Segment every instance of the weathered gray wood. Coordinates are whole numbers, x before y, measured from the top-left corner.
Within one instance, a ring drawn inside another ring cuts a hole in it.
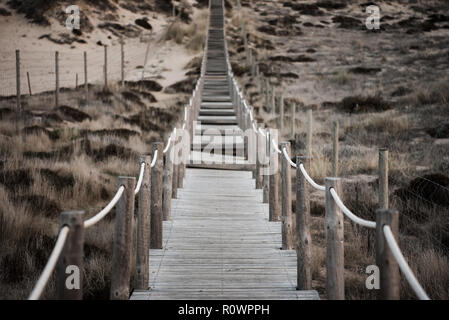
[[[398,211],[393,209],[378,209],[376,212],[376,264],[379,268],[380,274],[380,289],[378,292],[378,299],[383,300],[400,300],[400,278],[398,265],[385,239],[383,228],[385,225],[389,225],[396,239],[398,239],[399,219]]]
[[[55,53],[55,108],[58,108],[59,104],[59,53],[57,50]]]
[[[292,204],[291,197],[291,166],[283,155],[282,157],[282,171],[281,175],[282,181],[282,249],[286,250],[290,250],[294,249],[293,235],[292,231],[292,212],[291,208]],[[281,142],[280,147],[282,151],[284,147],[289,155],[290,152],[290,142]]]
[[[263,185],[263,169],[265,158],[265,137],[264,137],[259,133],[256,134],[257,140],[257,152],[256,171],[256,175],[255,179],[256,185],[256,189],[262,189]],[[259,128],[263,128],[265,126],[261,125],[260,124]]]
[[[329,300],[344,300],[345,296],[344,291],[344,227],[343,214],[330,193],[329,189],[333,188],[341,197],[342,191],[340,178],[326,178],[325,186],[326,188],[326,244],[326,268],[327,272],[326,281],[326,292]]]
[[[171,221],[164,221],[164,250],[150,250],[150,290],[134,292],[132,299],[156,300],[161,299],[319,299],[315,290],[296,291],[296,253],[291,250],[279,250],[281,243],[281,222],[268,222],[268,206],[262,203],[262,191],[255,189],[250,172],[194,169],[187,169],[184,189],[179,190],[179,199],[173,200],[173,212]]]
[[[175,199],[177,198],[178,185],[179,177],[178,179],[179,169],[179,154],[178,154],[176,145],[177,145],[179,139],[177,135],[177,134],[173,136],[173,164],[173,168],[172,189],[172,198]],[[177,133],[179,129],[177,127],[176,131]]]
[[[164,161],[165,167],[164,165],[163,188],[163,220],[170,220],[171,214],[171,201],[172,197],[173,171],[173,162],[172,162],[174,151],[173,142],[171,142],[169,148],[164,156],[165,160]]]
[[[32,96],[31,84],[30,79],[29,72],[27,72],[27,79],[29,91],[29,95]]]
[[[303,164],[306,171],[310,172],[310,160],[308,157],[296,156],[296,162],[297,166],[296,173],[296,202],[295,215],[296,219],[297,259],[297,288],[300,290],[310,290],[312,287],[311,264],[311,253],[312,243],[310,231],[310,206],[309,185],[301,171],[299,164]]]
[[[83,284],[84,238],[84,211],[68,211],[66,212],[62,212],[59,218],[59,227],[60,229],[65,226],[69,227],[69,232],[62,252],[58,260],[57,276],[58,300],[82,300],[83,296]]]
[[[162,205],[162,196],[163,192],[162,188],[163,180],[163,144],[160,142],[155,142],[152,146],[152,154],[154,155],[157,149],[157,159],[155,165],[151,171],[151,237],[150,248],[158,249],[162,249],[162,232],[163,234],[162,225],[163,218]]]
[[[85,102],[86,107],[88,104],[88,76],[87,59],[87,52],[84,51],[83,55],[84,65],[84,86]]]
[[[313,124],[313,118],[312,111],[313,110],[309,109],[307,111],[307,126],[306,145],[306,156],[311,157],[312,157],[312,144]]]
[[[272,165],[272,171],[270,175],[269,182],[269,221],[280,221],[281,217],[279,202],[279,173],[278,175],[279,170],[279,166],[278,155],[274,149],[274,148],[270,147],[270,162]],[[273,139],[277,144],[277,135],[274,135],[275,131],[270,130],[270,138]]]
[[[121,56],[121,86],[124,87],[125,75],[124,69],[125,65],[125,59],[124,46],[124,42],[123,37],[120,38]]]
[[[296,125],[296,103],[293,102],[291,106],[291,138],[294,139],[295,139]]]
[[[104,45],[104,91],[107,91],[108,89],[108,49],[107,51],[108,47],[107,45]]]
[[[284,98],[283,93],[281,93],[279,99],[279,114],[280,112],[279,121],[279,126],[281,133],[282,133],[284,126]]]
[[[384,209],[389,208],[389,199],[388,176],[388,150],[384,148],[379,150],[379,208]]]
[[[111,279],[110,300],[124,300],[129,298],[130,288],[131,263],[133,233],[134,202],[135,196],[134,194],[136,182],[134,177],[118,177],[118,187],[122,186],[126,187],[122,195],[116,206],[116,211],[113,242],[112,266]]]
[[[265,144],[264,161],[263,179],[262,183],[263,195],[263,203],[269,203],[269,192],[270,160],[270,146],[271,148],[270,139],[270,133],[269,128],[265,129],[265,137],[264,142]]]
[[[275,115],[276,113],[276,103],[275,99],[276,101],[275,92],[275,88],[273,85],[271,88],[271,109],[272,115]]]
[[[20,73],[21,75],[20,66],[20,50],[16,50],[16,115],[17,113],[16,120],[16,127],[18,124],[18,116],[20,112],[21,114],[21,88]]]
[[[135,289],[148,289],[149,273],[149,260],[150,238],[150,228],[151,192],[151,170],[150,166],[151,162],[151,156],[143,156],[139,159],[141,163],[145,163],[145,168],[141,188],[138,197],[137,231],[136,267],[136,280]]]
[[[338,163],[339,159],[339,148],[338,140],[339,142],[339,137],[338,133],[339,129],[338,121],[336,119],[333,123],[332,142],[333,140],[332,160],[332,176],[334,177],[338,177],[339,173]]]

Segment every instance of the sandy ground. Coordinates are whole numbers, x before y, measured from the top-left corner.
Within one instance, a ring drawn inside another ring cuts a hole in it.
[[[88,83],[102,83],[104,79],[103,67],[104,63],[104,48],[96,43],[108,44],[108,81],[121,80],[121,51],[119,38],[107,30],[96,28],[90,33],[83,36],[87,43],[57,44],[45,38],[39,39],[42,35],[49,34],[56,38],[61,34],[71,34],[55,19],[50,19],[51,26],[45,27],[30,23],[23,15],[16,14],[5,5],[6,1],[2,0],[0,6],[6,8],[14,14],[12,16],[0,17],[0,96],[16,95],[15,49],[19,49],[21,57],[21,73],[22,93],[28,94],[27,72],[29,73],[32,94],[55,89],[55,51],[59,51],[60,81],[60,87],[75,87],[77,76],[79,85],[84,84],[83,52],[87,51],[88,63]],[[152,32],[142,29],[141,37],[125,39],[125,80],[138,80],[144,78],[155,79],[164,87],[168,86],[185,78],[185,71],[183,67],[196,55],[187,51],[184,46],[169,42],[163,41],[163,36],[168,26],[172,20],[161,14],[153,13],[146,17],[153,28]],[[134,24],[134,20],[143,16],[121,8],[118,13],[122,24]],[[89,13],[89,18],[94,27],[102,22],[96,13]]]

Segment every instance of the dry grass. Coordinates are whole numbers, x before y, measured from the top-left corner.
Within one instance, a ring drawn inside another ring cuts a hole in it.
[[[7,117],[0,120],[0,222],[0,240],[2,244],[0,251],[0,299],[24,299],[29,294],[45,264],[53,247],[58,228],[58,217],[61,211],[79,209],[85,210],[86,218],[94,215],[108,203],[116,191],[116,180],[118,175],[137,176],[139,170],[138,155],[150,153],[152,142],[164,139],[175,123],[180,120],[179,96],[161,104],[164,108],[138,104],[123,99],[119,88],[112,85],[113,89],[106,104],[101,101],[101,88],[93,88],[90,107],[73,108],[86,113],[92,118],[79,122],[67,119],[54,121],[52,117],[43,116],[40,122],[30,116],[23,118],[19,123],[19,135],[16,131],[14,121]],[[85,299],[109,299],[110,267],[114,211],[90,231],[86,231],[85,246]],[[47,115],[56,112],[46,104],[38,104],[39,95],[35,95],[27,108],[30,112],[39,112]],[[65,104],[76,101],[77,91],[60,92],[61,102]],[[53,276],[42,298],[53,298],[56,291]],[[147,120],[156,123],[158,127],[136,120],[143,111],[153,115]],[[12,108],[14,101],[0,100],[1,108]],[[47,94],[41,94],[42,101],[46,100]]]

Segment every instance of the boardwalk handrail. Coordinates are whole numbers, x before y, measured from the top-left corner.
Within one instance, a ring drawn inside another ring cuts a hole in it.
[[[54,247],[45,267],[34,287],[28,299],[33,300],[39,299],[43,292],[57,263],[61,256],[68,238],[73,231],[69,226],[65,225],[60,228]],[[201,99],[201,95],[205,72],[207,56],[207,40],[209,36],[207,32],[203,53],[200,75],[197,81],[188,104],[184,105],[184,115],[181,126],[183,130],[192,130],[191,123],[196,119]],[[141,160],[139,167],[139,174],[137,184],[133,185],[132,196],[139,195],[139,197],[148,197],[149,195],[142,196],[143,189],[148,188],[147,184],[144,188],[145,180],[149,180],[150,174],[149,169],[156,167],[159,159],[170,150],[174,148],[177,131],[177,127],[175,126],[169,136],[165,148],[159,150],[155,150],[152,157],[151,164]],[[120,185],[116,193],[109,203],[99,212],[82,223],[82,228],[85,229],[92,227],[104,218],[119,202],[124,200],[126,189],[125,185]],[[169,152],[166,164],[162,163],[167,169],[168,164],[175,168],[179,168],[171,181],[166,181],[174,190],[180,186],[179,181],[182,181],[185,170],[185,163],[173,163],[172,155],[176,158],[178,157]],[[139,200],[139,214],[147,215],[150,214],[150,208],[141,208]],[[122,294],[112,295],[113,289],[111,285],[111,298],[126,298]],[[143,270],[138,276],[145,278],[145,274],[149,273],[147,265],[147,270]],[[124,279],[124,283],[129,287],[129,280]],[[137,259],[143,260],[139,255],[144,253],[138,253]],[[134,199],[125,199],[125,202],[130,201]],[[181,135],[187,133],[182,130]],[[152,184],[151,192],[154,192]],[[138,234],[138,238],[143,235]],[[175,196],[175,191],[172,195]],[[82,297],[82,294],[77,296]],[[137,226],[142,228],[143,226]]]
[[[329,193],[329,198],[336,204],[337,208],[343,212],[350,220],[362,226],[372,229],[376,228],[376,222],[363,219],[357,216],[348,209],[344,204],[335,188],[326,189],[326,186],[317,184],[310,176],[302,162],[298,165],[291,160],[285,148],[279,148],[274,139],[262,132],[260,126],[258,126],[253,114],[253,109],[243,97],[243,93],[239,88],[237,80],[232,72],[227,46],[225,40],[226,56],[228,67],[228,75],[231,79],[230,82],[233,86],[232,91],[237,92],[234,96],[237,100],[235,103],[244,107],[239,110],[242,113],[248,114],[250,119],[249,124],[243,123],[243,129],[251,129],[267,140],[268,145],[272,145],[272,149],[275,153],[282,154],[292,168],[296,168],[311,186],[317,190]],[[424,291],[419,283],[413,275],[410,268],[403,257],[398,246],[394,239],[393,235],[389,226],[385,225],[380,236],[385,238],[393,254],[394,258],[399,265],[411,287],[420,299],[428,299],[427,295]],[[383,182],[387,184],[388,180]]]
[[[387,243],[399,266],[399,267],[406,278],[409,284],[413,290],[420,300],[430,300],[430,299],[416,278],[405,259],[398,245],[391,229],[389,225],[383,225],[383,232]]]

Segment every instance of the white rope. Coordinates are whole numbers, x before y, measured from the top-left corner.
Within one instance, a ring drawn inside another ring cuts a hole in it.
[[[376,228],[376,222],[372,221],[370,221],[360,218],[351,212],[343,203],[334,188],[330,188],[330,192],[332,196],[339,208],[343,211],[346,216],[354,222],[365,227],[370,228]]]
[[[172,138],[171,134],[168,139],[167,144],[163,151],[164,154],[168,151],[170,146],[171,140],[171,136]]]
[[[158,155],[158,150],[155,150],[155,152],[153,156],[152,163],[151,161],[150,167],[153,168],[155,166]]]
[[[144,173],[145,169],[145,162],[142,162],[141,164],[139,176],[137,184],[135,190],[134,195],[135,193],[135,195],[139,193],[143,180]]]
[[[308,174],[305,169],[303,164],[301,163],[299,166],[302,173],[306,179],[314,188],[318,190],[325,191],[325,186],[319,185],[314,181],[313,180]]]
[[[187,120],[187,108],[185,105],[184,110],[184,122],[188,121]]]
[[[182,130],[184,130],[186,126],[186,122],[184,121],[183,123]]]
[[[389,225],[383,225],[383,232],[385,236],[386,241],[402,272],[406,278],[411,287],[416,294],[420,300],[430,300],[430,299],[416,278],[406,261],[397,243]]]
[[[273,145],[275,151],[280,154],[281,153],[282,153],[277,146],[274,140],[275,139],[270,140],[272,141],[272,145]]]
[[[263,129],[262,131],[260,127],[258,130],[259,134],[260,134],[264,137],[265,137],[267,136],[263,133]]]
[[[253,119],[252,122],[251,121],[253,131],[256,133],[258,132],[255,125],[255,121]]]
[[[286,150],[285,146],[282,150],[284,156],[288,161],[292,167],[296,168],[297,166],[290,158],[286,151]]]
[[[56,265],[58,259],[61,253],[70,230],[68,226],[63,226],[59,232],[57,240],[48,260],[40,277],[32,291],[28,299],[29,300],[38,300],[40,297]]]
[[[125,189],[125,187],[124,186],[120,186],[117,191],[114,197],[113,198],[106,207],[97,214],[91,218],[85,221],[84,222],[84,228],[88,228],[94,225],[104,218],[111,210],[116,204],[121,197]]]

